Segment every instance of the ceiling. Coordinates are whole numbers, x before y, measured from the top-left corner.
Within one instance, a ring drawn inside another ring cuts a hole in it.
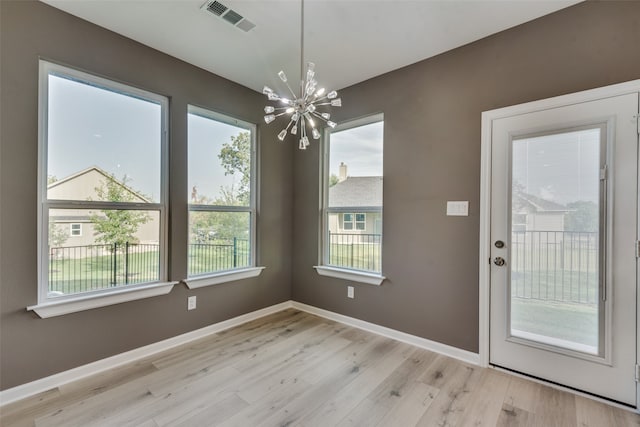
[[[580,2],[575,0],[312,0],[305,0],[305,59],[315,62],[317,80],[328,89],[340,89],[441,53]],[[218,0],[257,25],[247,32],[202,9],[204,0],[41,0],[46,3],[257,91],[267,84],[278,90],[282,85],[277,76],[278,71],[284,70],[292,81],[298,81],[300,71],[300,0]]]

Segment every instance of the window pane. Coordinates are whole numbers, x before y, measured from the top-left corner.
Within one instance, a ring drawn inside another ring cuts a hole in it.
[[[246,212],[229,212],[189,211],[189,253],[188,272],[189,276],[200,275],[208,273],[247,267],[251,266],[250,245],[250,214]]]
[[[383,196],[383,121],[329,133],[329,172],[326,178],[328,190],[327,220],[328,258],[325,262],[335,266],[377,272],[381,271],[382,216]],[[347,209],[352,213],[339,213]]]
[[[511,334],[521,338],[593,354],[600,354],[600,297],[599,293],[602,268],[600,222],[601,198],[600,190],[601,128],[595,128],[513,140],[512,186],[511,291]]]
[[[126,285],[159,281],[159,212],[138,210],[96,210],[79,208],[77,209],[49,209],[48,256],[48,297],[52,297],[111,288]],[[80,226],[83,232],[76,236],[72,231],[74,226]]]
[[[190,203],[204,205],[250,206],[251,166],[251,134],[249,130],[190,112],[188,116],[188,182],[190,194]]]
[[[112,200],[115,195],[101,194],[98,189],[108,180],[115,180],[125,187],[122,194],[131,199],[123,201],[160,202],[161,189],[162,110],[160,104],[49,73],[48,77],[47,144],[47,155],[48,199],[77,200]]]

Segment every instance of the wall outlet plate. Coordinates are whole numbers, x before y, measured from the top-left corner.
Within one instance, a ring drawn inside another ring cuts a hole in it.
[[[189,298],[188,296],[188,301],[187,308],[188,310],[192,310],[196,309],[197,301],[197,296],[190,296]]]
[[[347,286],[347,297],[353,299],[354,297],[354,287],[352,286]]]

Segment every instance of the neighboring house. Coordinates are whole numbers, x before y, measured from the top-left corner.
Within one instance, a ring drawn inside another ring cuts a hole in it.
[[[120,185],[131,194],[133,202],[144,203],[151,203],[148,199],[120,181],[113,178],[110,174],[99,168],[94,166],[60,180],[48,184],[47,190],[49,199],[68,200],[100,200],[96,190],[105,184],[109,180],[113,181]],[[85,209],[52,209],[50,216],[50,226],[57,229],[58,234],[66,234],[66,239],[63,244],[54,245],[60,247],[67,247],[88,246],[103,243],[97,242],[91,216],[99,212]],[[141,224],[136,234],[139,243],[146,244],[158,244],[158,219],[152,212],[151,218],[146,224]]]
[[[516,192],[513,196],[512,230],[517,232],[528,231],[554,231],[561,232],[565,230],[564,217],[571,210],[560,204],[532,195],[526,193]]]
[[[382,209],[382,189],[383,177],[379,176],[359,177],[348,177],[346,165],[341,164],[339,182],[329,188],[329,208],[340,208],[344,212],[336,213],[330,213],[328,219],[329,232],[333,234],[382,234],[382,217],[381,212],[372,211],[372,209]],[[348,208],[348,212],[343,210]]]

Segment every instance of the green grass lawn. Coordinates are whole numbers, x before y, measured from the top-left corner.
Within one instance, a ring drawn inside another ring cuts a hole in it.
[[[334,266],[378,272],[381,272],[381,257],[379,244],[361,244],[355,243],[353,244],[331,244],[330,249],[330,260],[329,264]]]
[[[594,347],[598,347],[598,304],[567,303],[516,298],[512,298],[511,324],[512,328],[523,331],[569,341]]]

